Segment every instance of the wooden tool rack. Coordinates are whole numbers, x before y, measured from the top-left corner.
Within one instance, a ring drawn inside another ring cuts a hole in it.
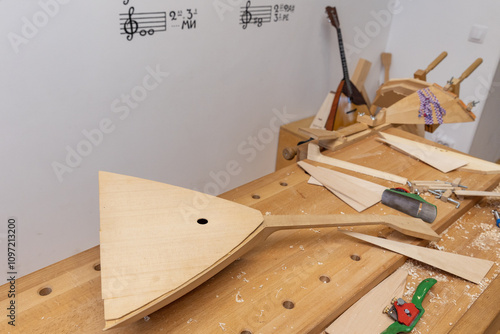
[[[415,329],[419,333],[496,333],[499,327],[500,279],[495,279],[499,271],[499,233],[490,211],[500,204],[498,200],[472,198],[463,200],[460,209],[429,196],[423,197],[438,206],[438,216],[432,226],[443,238],[430,246],[441,250],[493,260],[495,264],[481,284],[477,285],[342,234],[335,228],[293,230],[277,232],[208,281],[188,294],[144,319],[121,328],[111,329],[108,333],[229,333],[233,334],[284,333],[290,334],[320,333],[352,304],[399,267],[404,266],[410,271],[407,285],[410,291],[424,278],[435,277],[438,281],[424,301],[425,314]],[[99,247],[95,247],[18,279],[16,299],[18,310],[15,327],[9,326],[7,317],[1,317],[0,333],[101,333],[104,323],[99,266]],[[307,184],[308,176],[295,163],[273,173],[225,193],[221,197],[258,209],[264,214],[353,214],[357,213],[325,189]],[[500,175],[488,175],[459,171],[444,174],[375,140],[375,134],[337,151],[322,154],[414,179],[425,180],[452,180],[459,177],[471,189],[492,190],[499,185]],[[424,241],[406,237],[387,228],[372,226],[349,229],[360,232],[427,246]],[[379,203],[363,213],[404,215]],[[434,143],[391,127],[386,132],[421,142]],[[0,287],[0,309],[5,311],[8,306],[8,284]],[[347,171],[347,173],[389,187],[398,186],[390,182]]]

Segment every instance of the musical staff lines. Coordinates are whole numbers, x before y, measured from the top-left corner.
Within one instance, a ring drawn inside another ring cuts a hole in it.
[[[295,9],[295,5],[282,4],[268,5],[260,5],[252,6],[251,1],[247,0],[245,7],[240,7],[240,24],[244,30],[251,24],[261,27],[263,23],[280,22],[288,21],[290,17],[291,13],[293,13]]]
[[[130,6],[128,13],[124,14],[119,14],[120,20],[120,34],[127,35],[127,40],[132,41],[134,34],[139,33],[140,36],[152,35],[156,32],[167,31],[166,16],[166,12],[153,12],[135,13],[135,8]]]
[[[263,23],[267,23],[271,22],[272,12],[272,5],[264,6],[251,6],[251,1],[247,1],[246,6],[241,8],[241,19],[240,24],[242,24],[242,28],[246,30],[248,23],[256,24],[259,28]]]

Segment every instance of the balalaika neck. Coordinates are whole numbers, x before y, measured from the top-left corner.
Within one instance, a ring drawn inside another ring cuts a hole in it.
[[[351,83],[349,77],[348,69],[345,55],[342,37],[341,30],[342,29],[338,28],[337,31],[339,47],[340,52],[343,71],[344,79],[346,87],[349,97],[352,97],[352,90]]]

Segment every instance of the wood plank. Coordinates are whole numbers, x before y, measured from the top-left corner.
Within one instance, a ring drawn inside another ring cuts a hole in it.
[[[339,193],[343,195],[342,200],[360,212],[378,203],[381,200],[382,192],[387,188],[367,181],[360,179],[324,168],[312,166],[304,161],[299,161],[298,165],[309,173],[313,177],[335,193]]]
[[[475,283],[479,284],[494,264],[492,261],[474,258],[457,254],[444,252],[437,250],[407,244],[390,240],[378,238],[354,232],[349,232],[345,231],[344,233],[351,236],[390,250],[417,260],[458,276]]]
[[[485,191],[464,190],[455,190],[454,193],[458,196],[470,196],[489,197],[500,197],[500,193],[499,192]]]
[[[381,171],[371,168],[359,165],[334,158],[321,154],[319,146],[315,144],[311,143],[308,146],[308,152],[307,159],[309,160],[318,162],[345,169],[351,170],[356,172],[375,177],[394,182],[401,184],[406,185],[408,180],[406,178],[393,174]]]
[[[388,144],[399,151],[420,160],[444,173],[447,173],[467,164],[467,161],[454,158],[445,155],[440,152],[433,150],[428,150],[427,147],[422,144],[414,142],[404,142],[393,140],[394,137],[386,134],[380,134],[384,139],[377,139]]]
[[[299,128],[299,132],[305,135],[315,139],[318,140],[326,140],[333,139],[333,140],[341,137],[342,136],[339,132],[335,131],[331,131],[322,129],[310,128]]]
[[[500,173],[500,165],[461,153],[452,150],[434,146],[412,140],[409,140],[396,135],[392,135],[385,132],[381,134],[384,139],[403,144],[415,146],[416,148],[420,149],[425,152],[438,152],[444,154],[449,159],[456,159],[468,162],[466,165],[459,169],[463,171],[475,172],[483,174],[493,174]]]
[[[326,334],[340,334],[344,333],[355,334],[379,334],[394,322],[390,317],[382,313],[384,307],[391,304],[392,297],[400,297],[403,295],[408,273],[405,269],[400,268],[371,290],[364,296],[346,311],[329,326],[325,330]]]

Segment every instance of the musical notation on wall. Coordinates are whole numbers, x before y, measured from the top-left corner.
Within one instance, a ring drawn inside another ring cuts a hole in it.
[[[189,8],[185,10],[172,10],[168,12],[168,17],[166,11],[148,12],[136,12],[135,7],[131,6],[126,13],[119,13],[120,33],[122,35],[126,35],[127,41],[132,41],[135,35],[143,36],[151,36],[158,32],[165,32],[169,28],[184,30],[196,29],[196,16],[198,13],[196,8],[194,9]]]
[[[266,5],[257,5],[253,6],[250,0],[248,0],[245,6],[240,8],[240,24],[244,30],[247,28],[250,23],[260,28],[264,23],[279,22],[289,21],[291,15],[295,10],[295,5],[284,4]]]
[[[152,35],[157,32],[166,31],[166,12],[153,12],[135,13],[135,8],[130,6],[128,13],[124,14],[120,14],[120,30],[122,35],[127,35],[127,40],[131,41],[133,39],[134,35],[138,33],[141,36]]]

